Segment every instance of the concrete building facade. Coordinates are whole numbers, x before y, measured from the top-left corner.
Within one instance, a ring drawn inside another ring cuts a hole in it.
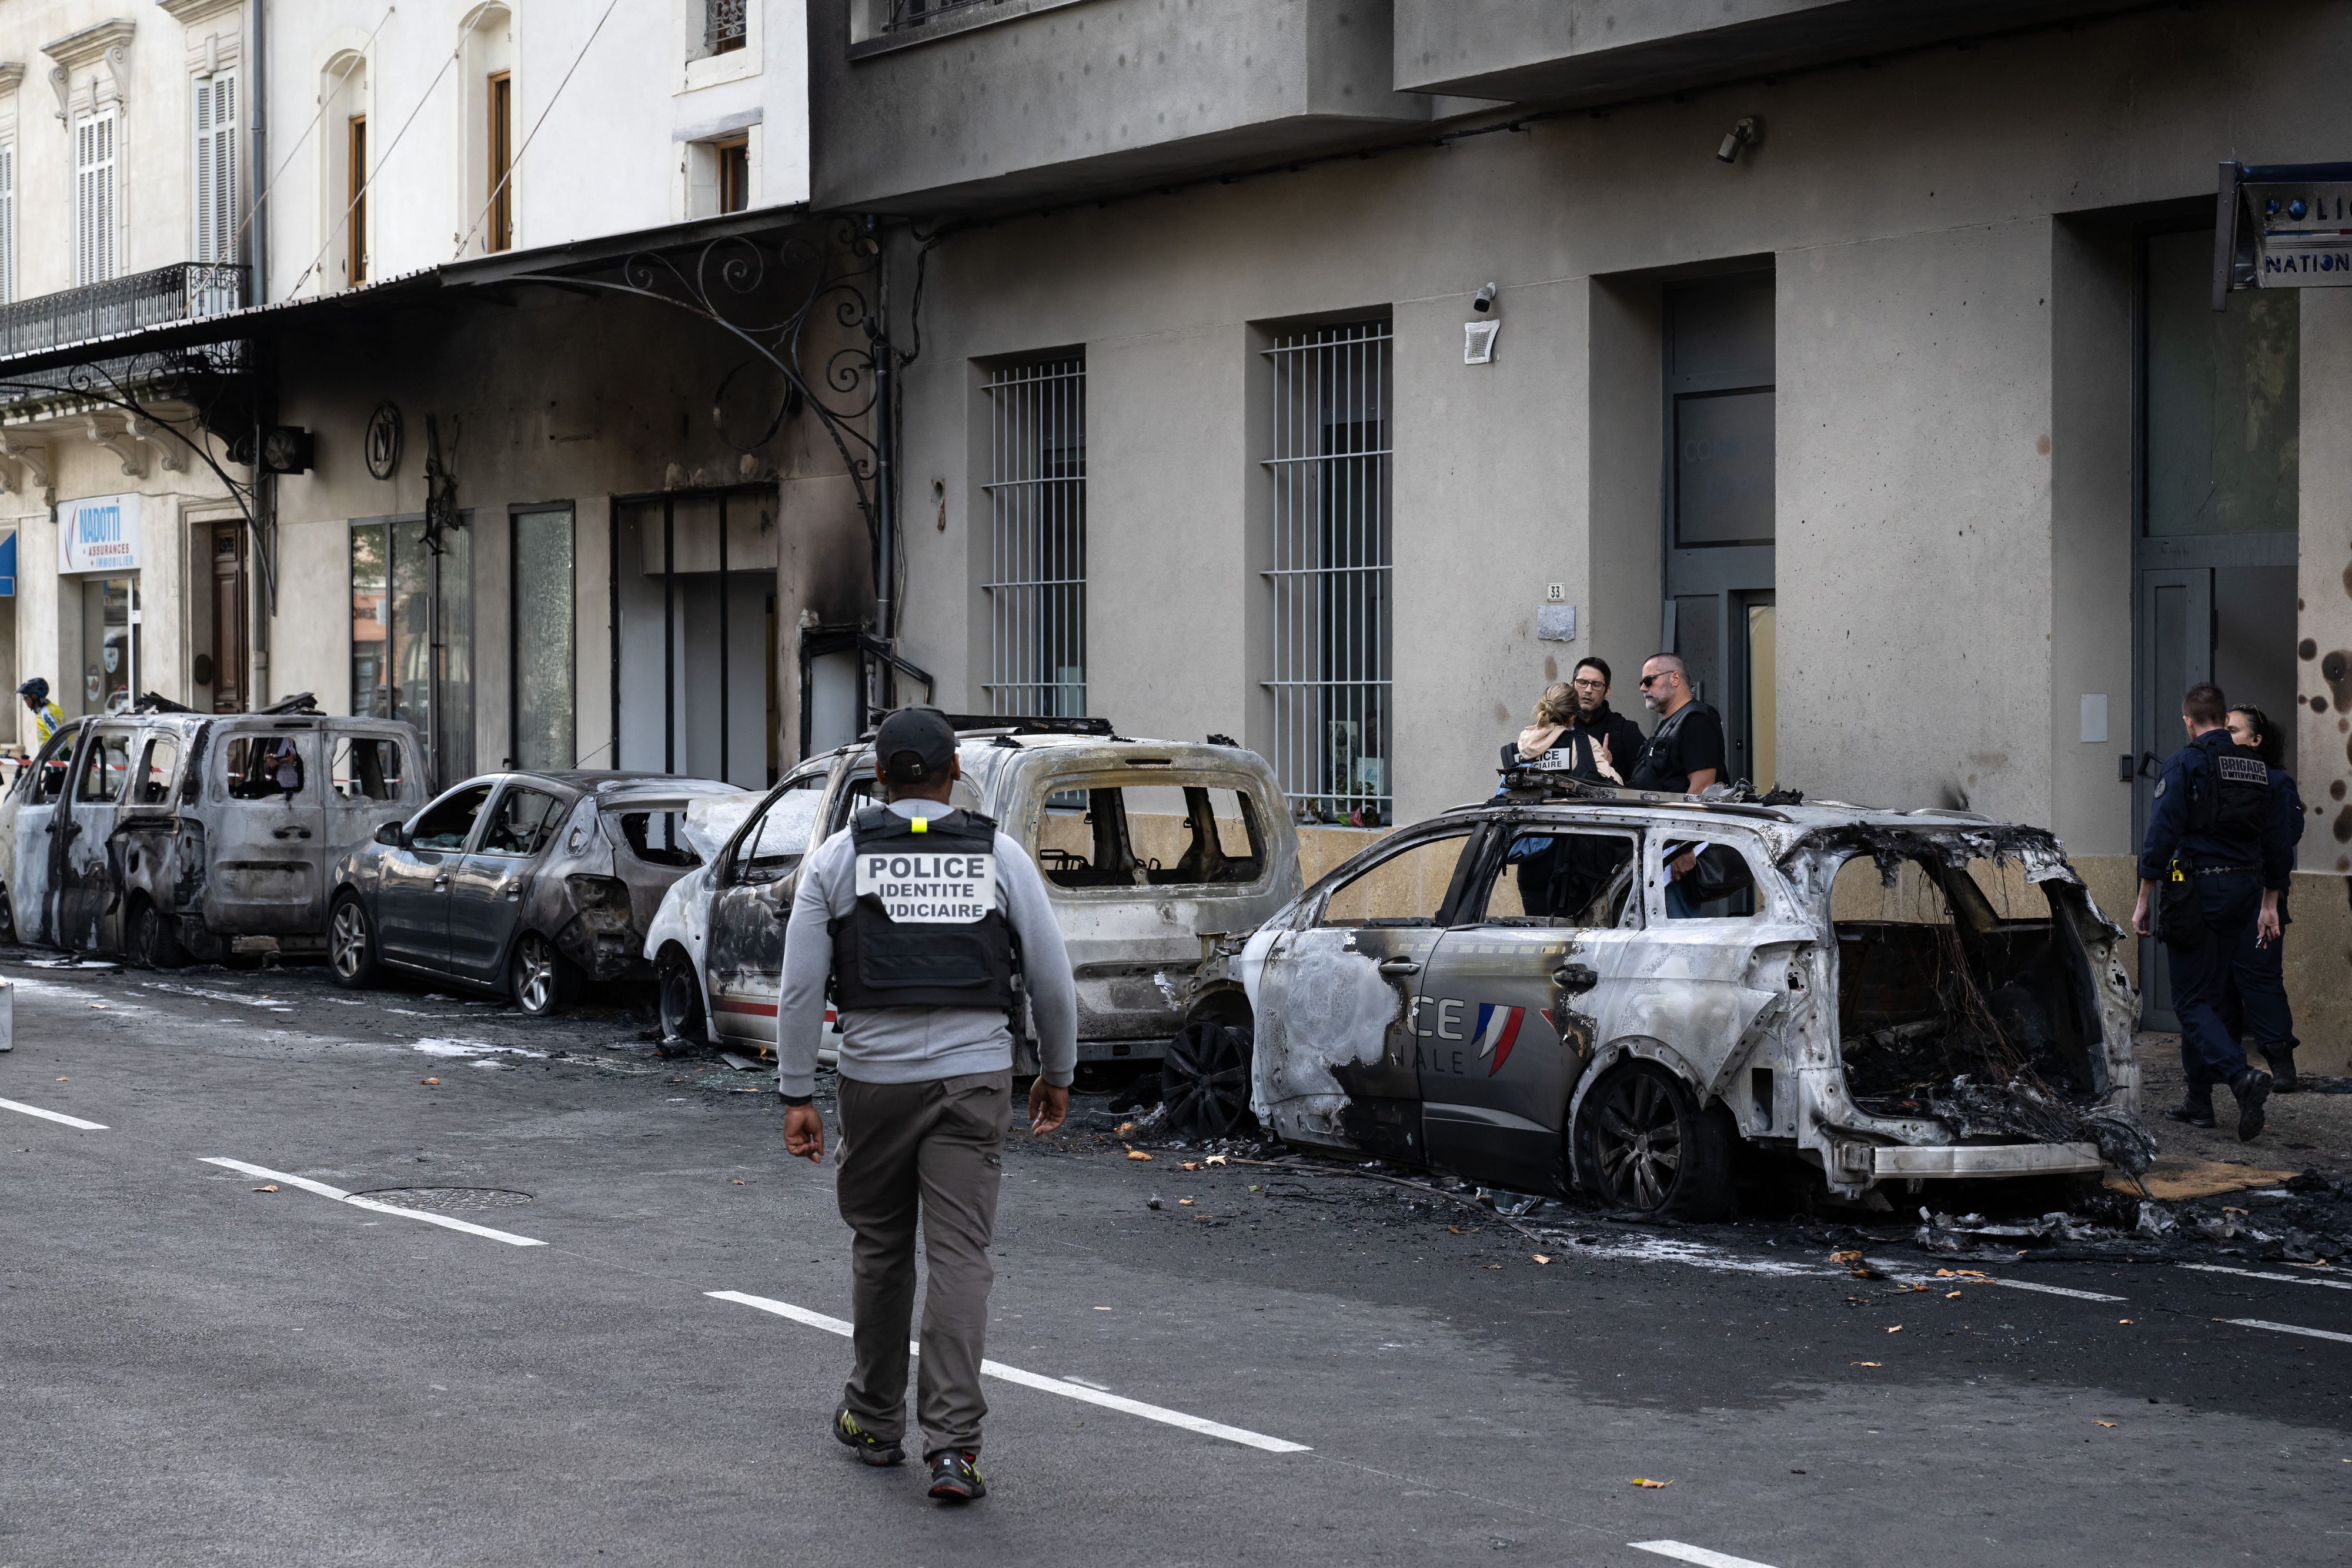
[[[2330,5],[1906,6],[1756,0],[1697,8],[1497,0],[1026,0],[911,7],[845,2],[810,9],[815,204],[906,217],[901,276],[922,273],[924,353],[905,382],[908,583],[902,648],[971,706],[1077,701],[1132,734],[1234,734],[1277,762],[1320,865],[1383,828],[1483,794],[1541,685],[1597,653],[1636,713],[1635,672],[1663,644],[1688,657],[1734,737],[1733,773],[1837,800],[1972,810],[2055,828],[2111,914],[2126,916],[2152,764],[2177,745],[2179,689],[2209,674],[2294,729],[2294,765],[2310,805],[2286,954],[2311,1061],[2343,1064],[2352,1048],[2352,764],[2343,727],[2352,619],[2344,355],[2329,351],[2352,297],[2327,287],[2210,295],[2217,167],[2347,158],[2328,85],[2352,59],[2352,15]]]

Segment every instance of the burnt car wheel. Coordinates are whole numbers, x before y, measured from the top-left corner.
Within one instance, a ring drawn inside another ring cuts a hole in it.
[[[511,967],[510,990],[517,1009],[531,1017],[547,1016],[572,1002],[576,988],[574,968],[546,936],[537,932],[527,932],[517,944]]]
[[[690,961],[676,951],[665,952],[657,967],[657,992],[662,1036],[656,1053],[666,1058],[679,1055],[704,1043],[708,1035],[703,1023],[703,1003],[698,980]]]
[[[128,956],[133,967],[163,970],[176,969],[184,964],[187,956],[172,921],[166,918],[152,902],[142,899],[133,910],[127,936]]]
[[[1724,1217],[1732,1209],[1731,1145],[1736,1134],[1719,1108],[1702,1108],[1681,1078],[1656,1063],[1637,1059],[1614,1070],[1588,1093],[1574,1133],[1578,1170],[1582,1185],[1609,1208],[1664,1218],[1704,1220]]]
[[[1190,1138],[1226,1137],[1255,1125],[1250,1107],[1250,1075],[1254,1032],[1251,1027],[1200,1019],[1186,1024],[1168,1044],[1160,1070],[1167,1127],[1179,1135]]]
[[[356,896],[347,895],[337,902],[330,920],[329,939],[330,967],[336,984],[348,988],[362,988],[373,983],[377,975],[375,938],[372,922],[363,904]]]

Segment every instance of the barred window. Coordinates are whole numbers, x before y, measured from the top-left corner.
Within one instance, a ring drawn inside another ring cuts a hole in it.
[[[746,0],[705,0],[704,44],[707,54],[715,55],[742,49],[747,42]]]
[[[992,371],[984,383],[992,420],[991,476],[984,487],[990,505],[990,570],[985,583],[992,643],[989,678],[984,684],[993,713],[1082,717],[1087,712],[1085,676],[1085,371],[1083,359],[1072,356]]]
[[[1275,486],[1271,569],[1264,573],[1274,595],[1273,677],[1263,683],[1273,695],[1275,768],[1297,821],[1377,828],[1392,823],[1392,538],[1390,324],[1383,319],[1329,326],[1281,336],[1266,352],[1276,376],[1271,455],[1265,464]]]

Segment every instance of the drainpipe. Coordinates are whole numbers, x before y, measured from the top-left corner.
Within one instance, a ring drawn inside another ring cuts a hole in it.
[[[255,516],[253,550],[265,559],[257,561],[256,602],[248,643],[247,710],[257,710],[272,701],[269,676],[270,629],[277,605],[274,597],[277,484],[261,461],[261,437],[276,417],[274,382],[263,382],[256,404],[256,426],[253,438]],[[250,190],[255,201],[248,243],[253,305],[268,302],[268,125],[267,121],[268,63],[267,0],[250,0],[251,15],[248,75],[251,129],[247,141]],[[264,356],[257,344],[248,350],[257,356],[252,373],[275,379],[276,355]]]

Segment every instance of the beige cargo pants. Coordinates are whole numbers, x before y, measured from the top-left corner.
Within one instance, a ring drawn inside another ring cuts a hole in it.
[[[915,1243],[919,1214],[929,1274],[921,1330],[918,1406],[925,1458],[944,1449],[978,1451],[986,1406],[980,1382],[992,1265],[988,1254],[1002,1178],[1002,1156],[1013,1111],[1010,1071],[900,1084],[838,1081],[838,1110],[842,1139],[836,1189],[839,1212],[852,1228],[855,1371],[843,1397],[860,1425],[878,1437],[902,1442],[911,1318],[917,1282]]]

